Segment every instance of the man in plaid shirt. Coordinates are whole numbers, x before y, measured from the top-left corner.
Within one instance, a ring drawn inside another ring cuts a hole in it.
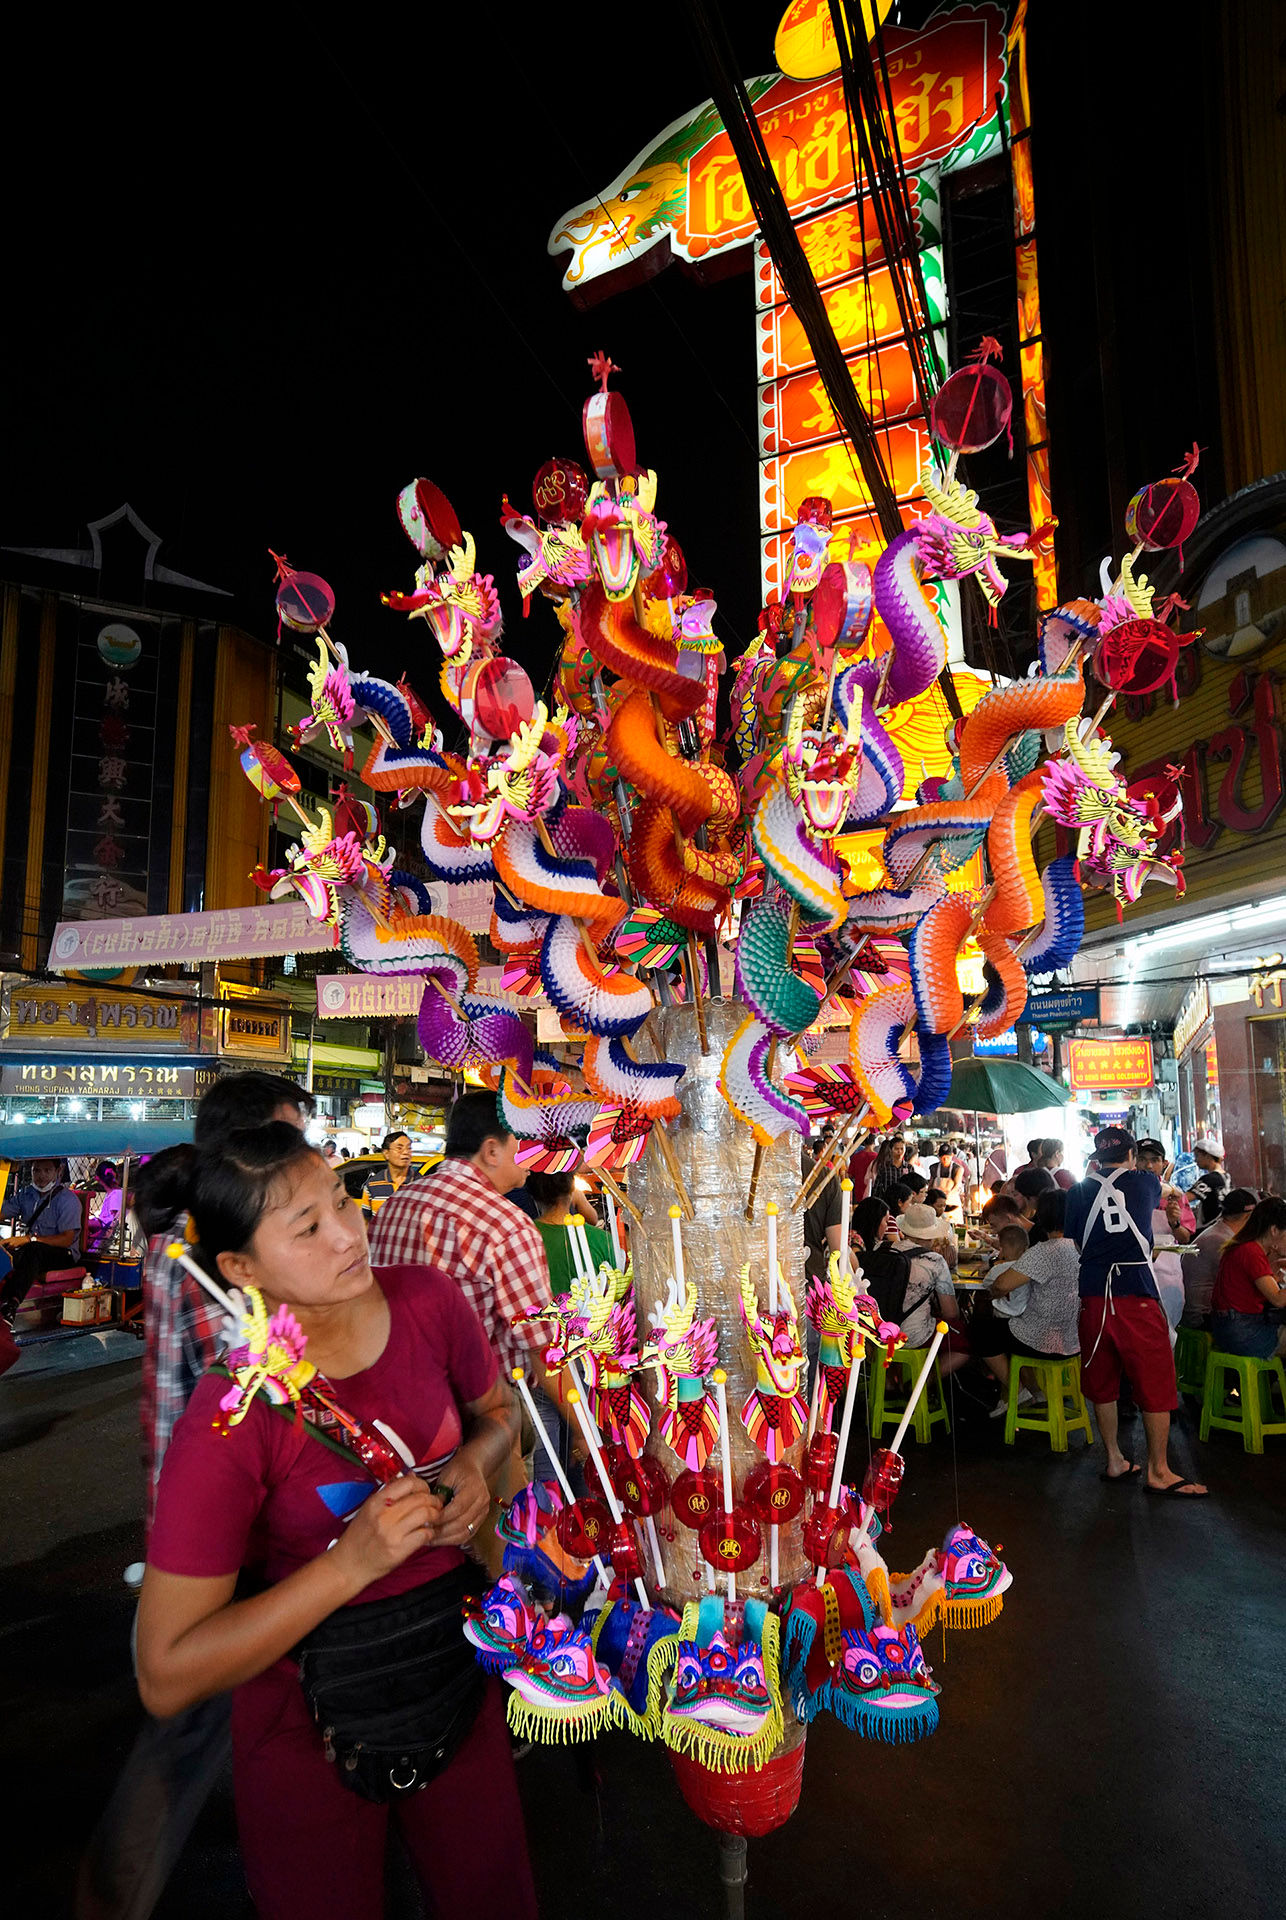
[[[543,1242],[534,1224],[504,1196],[521,1184],[525,1174],[514,1162],[518,1142],[499,1119],[495,1096],[481,1091],[460,1096],[450,1111],[444,1161],[426,1176],[407,1183],[380,1208],[370,1231],[370,1256],[373,1267],[432,1264],[455,1280],[476,1312],[506,1380],[515,1364],[524,1364],[534,1387],[545,1379],[539,1357],[548,1337],[539,1325],[510,1326],[514,1317],[549,1306],[551,1297]]]

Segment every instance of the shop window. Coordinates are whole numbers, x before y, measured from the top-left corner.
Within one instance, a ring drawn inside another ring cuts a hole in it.
[[[1251,1024],[1251,1049],[1260,1140],[1260,1180],[1266,1191],[1286,1195],[1286,1020],[1254,1020]]]

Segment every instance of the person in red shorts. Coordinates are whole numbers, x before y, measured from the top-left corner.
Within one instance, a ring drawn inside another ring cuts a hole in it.
[[[362,1214],[337,1175],[292,1126],[274,1122],[174,1164],[174,1209],[190,1212],[204,1265],[227,1286],[257,1289],[269,1314],[287,1306],[304,1334],[315,1375],[294,1381],[301,1404],[232,1382],[221,1366],[204,1375],[176,1427],[161,1472],[138,1618],[138,1678],[144,1706],[161,1718],[231,1688],[234,1791],[243,1862],[259,1920],[381,1920],[387,1823],[394,1817],[433,1912],[444,1920],[496,1913],[532,1920],[537,1908],[498,1682],[481,1676],[462,1633],[462,1601],[486,1584],[464,1557],[490,1508],[491,1484],[506,1467],[518,1431],[512,1401],[477,1317],[454,1281],[433,1267],[371,1269]],[[465,1841],[484,1807],[485,1845]],[[243,1596],[240,1576],[253,1569],[259,1589]]]
[[[1082,1389],[1092,1405],[1107,1455],[1106,1479],[1123,1479],[1144,1471],[1127,1459],[1118,1446],[1118,1402],[1123,1371],[1131,1383],[1144,1425],[1147,1446],[1146,1489],[1158,1495],[1183,1498],[1206,1496],[1208,1488],[1175,1472],[1168,1463],[1170,1416],[1179,1404],[1169,1327],[1152,1272],[1152,1218],[1162,1199],[1157,1175],[1136,1168],[1136,1141],[1126,1129],[1107,1126],[1095,1134],[1095,1171],[1067,1192],[1064,1230],[1081,1251],[1079,1336]]]

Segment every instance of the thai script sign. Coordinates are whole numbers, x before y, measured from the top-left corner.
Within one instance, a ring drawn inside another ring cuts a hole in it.
[[[117,967],[131,960],[178,964],[326,951],[337,945],[337,930],[314,920],[300,900],[244,908],[125,919],[60,922],[55,930],[48,963],[52,972]]]

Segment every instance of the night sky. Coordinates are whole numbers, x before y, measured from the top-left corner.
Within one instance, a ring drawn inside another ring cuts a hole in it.
[[[748,642],[758,608],[752,296],[746,276],[703,287],[675,268],[586,314],[571,306],[545,242],[553,223],[710,92],[680,3],[643,8],[221,9],[194,16],[142,7],[90,13],[32,10],[23,73],[13,70],[3,123],[7,276],[5,376],[0,419],[0,541],[22,545],[80,545],[84,524],[127,500],[167,541],[166,561],[234,591],[237,617],[263,635],[273,631],[271,546],[330,579],[339,599],[334,629],[359,667],[416,674],[420,636],[379,605],[380,589],[409,584],[415,560],[392,511],[398,487],[423,472],[447,489],[502,590],[512,650],[542,684],[558,633],[550,609],[537,601],[525,628],[498,511],[502,492],[527,511],[531,475],[554,452],[584,459],[578,426],[591,352],[602,345],[621,366],[642,459],[660,472],[659,509],[685,548],[693,581],[713,588],[730,653]],[[1098,366],[1102,321],[1090,287],[1093,234],[1117,295],[1113,340],[1130,488],[1169,467],[1213,419],[1202,337],[1201,108],[1190,87],[1203,55],[1193,36],[1153,44],[1155,15],[1115,14],[1112,71],[1139,83],[1113,93],[1083,12],[1036,0],[1032,12],[1037,187],[1050,366],[1056,504],[1077,563],[1108,533]],[[780,0],[724,0],[745,76],[770,70]]]

